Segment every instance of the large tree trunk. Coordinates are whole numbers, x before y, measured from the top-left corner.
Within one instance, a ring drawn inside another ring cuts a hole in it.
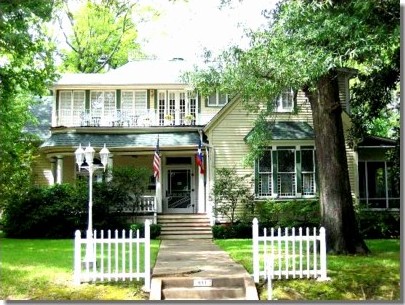
[[[329,252],[341,254],[368,253],[369,251],[360,234],[354,210],[349,179],[348,167],[345,146],[343,125],[341,116],[342,110],[339,98],[339,92],[337,76],[337,72],[333,70],[319,79],[315,91],[304,90],[308,98],[312,109],[315,137],[316,157],[319,182],[321,214],[321,225],[326,228],[327,247]]]

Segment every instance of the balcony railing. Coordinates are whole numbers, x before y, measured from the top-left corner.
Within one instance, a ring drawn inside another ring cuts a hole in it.
[[[103,115],[100,115],[87,110],[82,111],[60,110],[56,120],[56,126],[77,127],[138,127],[161,126],[181,126],[204,125],[208,123],[212,118],[214,114],[205,115],[199,114],[193,115],[191,119],[189,115],[175,111],[170,115],[164,114],[154,110],[147,110],[140,112],[134,112],[118,110],[109,112]]]

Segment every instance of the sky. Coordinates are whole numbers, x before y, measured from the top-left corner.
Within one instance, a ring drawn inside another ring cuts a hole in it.
[[[269,9],[274,8],[276,0],[245,0],[241,2],[234,0],[231,7],[226,7],[219,9],[220,0],[190,0],[186,1],[178,0],[174,1],[162,0],[140,0],[140,3],[154,6],[160,13],[160,17],[156,20],[138,23],[139,41],[145,52],[150,55],[154,55],[160,59],[182,58],[191,61],[201,59],[204,47],[212,52],[216,56],[220,51],[233,44],[237,44],[243,47],[247,46],[248,42],[247,38],[243,38],[243,27],[255,29],[266,24],[267,20],[260,12],[265,8]]]

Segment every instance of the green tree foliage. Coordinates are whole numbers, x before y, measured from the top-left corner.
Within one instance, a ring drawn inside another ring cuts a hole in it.
[[[251,145],[256,151],[266,146],[271,138],[264,126],[263,122],[270,119],[274,108],[274,100],[283,90],[290,87],[304,90],[312,109],[317,153],[317,166],[319,181],[321,212],[321,224],[326,227],[329,250],[338,253],[364,253],[368,250],[359,232],[354,212],[350,188],[342,120],[342,110],[339,98],[337,78],[343,69],[365,66],[372,70],[372,67],[396,60],[400,51],[399,36],[399,6],[397,1],[366,1],[362,0],[346,1],[281,1],[269,15],[269,25],[266,29],[250,33],[251,43],[248,50],[232,47],[220,57],[211,69],[216,71],[203,71],[187,77],[198,89],[210,87],[237,94],[241,97],[247,109],[259,113],[254,141]]]
[[[52,81],[55,76],[53,62],[54,47],[45,31],[45,23],[51,19],[54,2],[45,0],[34,1],[30,0],[25,1],[12,0],[0,2],[0,117],[0,137],[1,141],[0,148],[0,210],[4,207],[8,199],[16,192],[22,193],[30,183],[31,163],[33,159],[34,146],[32,144],[33,136],[22,133],[23,128],[32,118],[28,113],[29,106],[34,103],[34,96],[41,96],[47,94],[47,87]]]
[[[142,55],[139,44],[136,42],[137,34],[136,27],[132,20],[132,16],[136,2],[124,0],[106,0],[98,1],[88,0],[76,11],[71,10],[67,1],[65,2],[59,18],[60,27],[63,31],[68,48],[62,51],[63,63],[62,70],[72,72],[95,73],[105,71],[106,67],[116,68],[128,62],[128,56],[138,56]],[[68,31],[63,21],[67,18],[70,26]]]
[[[213,188],[213,193],[215,204],[215,212],[228,218],[231,225],[235,224],[236,218],[235,212],[239,204],[247,205],[253,201],[253,195],[251,194],[250,187],[246,180],[250,175],[242,176],[237,175],[235,169],[221,168],[216,170],[216,177]]]

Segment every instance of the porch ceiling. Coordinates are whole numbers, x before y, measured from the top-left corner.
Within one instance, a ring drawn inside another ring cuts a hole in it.
[[[160,133],[143,133],[121,134],[113,134],[109,133],[103,134],[99,133],[95,134],[91,133],[56,133],[46,140],[41,146],[42,149],[46,149],[60,147],[77,147],[80,143],[84,146],[87,146],[89,142],[94,147],[103,147],[104,142],[108,148],[146,148],[155,149],[158,137],[159,135],[159,147],[162,148],[166,147],[197,146],[199,142],[199,135],[197,131],[193,132],[182,132]]]

